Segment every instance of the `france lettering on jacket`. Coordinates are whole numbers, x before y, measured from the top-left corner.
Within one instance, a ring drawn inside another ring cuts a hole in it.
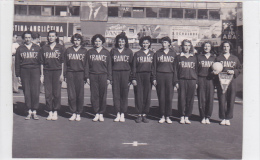
[[[211,67],[214,62],[215,61],[201,61],[198,63],[202,65],[200,66],[203,67],[207,68]]]
[[[153,59],[153,58],[149,53],[147,56],[143,56],[137,57],[137,61],[141,63],[152,63]]]
[[[175,57],[171,56],[162,55],[158,57],[158,61],[161,62],[174,62],[174,58]]]
[[[179,62],[179,66],[180,64],[182,68],[195,68],[195,62],[190,62],[183,61]]]
[[[223,67],[226,67],[235,68],[236,64],[236,62],[232,61],[219,61],[222,63]]]
[[[59,50],[55,50],[54,52],[44,52],[44,57],[48,59],[49,58],[57,58],[58,59],[59,58],[61,53],[60,52]]]
[[[26,59],[33,58],[37,58],[38,52],[22,52],[21,55],[22,58]]]
[[[90,55],[90,59],[93,61],[101,61],[106,62],[106,57],[108,56],[102,55]]]
[[[128,64],[129,60],[129,56],[125,55],[115,55],[113,56],[114,62],[127,62]]]
[[[85,54],[75,53],[70,53],[66,56],[68,56],[69,60],[79,60],[84,61],[84,58]]]

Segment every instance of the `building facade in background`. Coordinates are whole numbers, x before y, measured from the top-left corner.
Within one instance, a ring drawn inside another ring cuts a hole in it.
[[[14,18],[14,24],[13,31],[19,35],[26,30],[30,30],[41,34],[42,40],[46,40],[47,32],[52,29],[56,30],[59,34],[60,38],[65,42],[69,42],[70,37],[76,33],[81,33],[87,39],[97,33],[103,34],[106,38],[106,46],[112,46],[115,36],[121,32],[125,32],[129,39],[129,43],[134,47],[138,47],[138,39],[142,36],[151,36],[154,45],[159,44],[162,37],[169,36],[178,46],[183,39],[190,39],[195,47],[200,47],[203,41],[207,40],[211,40],[215,46],[219,46],[222,40],[230,40],[238,48],[242,51],[243,45],[243,40],[242,3],[199,2],[120,2],[116,1],[106,2],[101,2],[99,10],[93,12],[94,21],[91,17],[90,9],[86,9],[90,2],[77,2],[73,1],[59,2],[40,2],[22,1],[24,2],[15,1]],[[104,7],[106,7],[103,13],[105,18],[98,17],[98,11],[104,10]]]

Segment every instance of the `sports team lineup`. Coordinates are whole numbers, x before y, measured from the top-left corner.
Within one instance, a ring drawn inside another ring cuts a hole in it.
[[[128,96],[130,85],[134,87],[134,101],[136,113],[135,123],[150,123],[149,114],[151,102],[151,97],[152,85],[156,88],[159,107],[158,111],[160,116],[158,123],[165,123],[172,124],[173,120],[171,118],[173,105],[174,87],[177,91],[177,108],[178,122],[181,124],[192,124],[190,117],[193,111],[195,92],[197,92],[199,111],[200,123],[205,124],[210,124],[213,110],[214,96],[215,89],[217,92],[219,124],[227,126],[231,125],[236,94],[236,84],[237,78],[242,71],[242,66],[238,58],[232,53],[233,49],[232,43],[228,41],[223,41],[219,48],[220,53],[213,52],[213,46],[210,41],[206,41],[202,44],[200,53],[196,52],[190,40],[184,39],[181,43],[181,50],[178,52],[171,47],[171,40],[168,36],[161,38],[161,49],[155,51],[151,49],[152,40],[150,36],[144,36],[139,40],[140,50],[134,53],[129,47],[128,38],[124,32],[116,35],[114,47],[110,51],[103,46],[105,39],[103,35],[99,34],[95,34],[91,39],[92,49],[87,49],[82,46],[83,38],[80,34],[76,33],[71,38],[72,46],[67,48],[63,45],[59,43],[58,33],[52,29],[47,36],[48,43],[40,47],[41,46],[32,42],[34,34],[30,31],[26,31],[22,34],[23,44],[19,46],[17,43],[13,43],[13,55],[14,73],[18,81],[14,86],[22,86],[27,114],[25,120],[33,119],[38,120],[37,112],[39,108],[40,90],[44,88],[46,104],[44,108],[48,113],[46,120],[51,121],[55,121],[59,120],[59,112],[61,108],[61,96],[62,82],[66,82],[67,88],[68,105],[71,115],[68,119],[70,121],[81,121],[84,104],[84,85],[87,84],[90,88],[90,101],[94,114],[93,122],[102,122],[106,121],[105,113],[107,105],[107,89],[110,84],[112,86],[113,102],[113,106],[116,116],[113,122],[124,122],[128,120],[125,117],[128,110]]]

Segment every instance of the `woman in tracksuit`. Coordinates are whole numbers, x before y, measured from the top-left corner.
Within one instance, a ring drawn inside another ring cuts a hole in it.
[[[31,117],[36,120],[38,120],[39,119],[36,112],[39,106],[39,102],[40,82],[40,65],[41,63],[39,53],[41,48],[37,45],[32,43],[32,33],[31,31],[27,31],[22,34],[22,38],[25,42],[25,43],[17,48],[15,58],[15,72],[16,76],[18,79],[19,83],[22,83],[22,87],[24,94],[26,107],[27,107],[28,114],[26,118],[24,119],[28,120],[32,118]]]
[[[115,48],[112,48],[110,52],[112,61],[112,85],[113,97],[114,105],[117,115],[116,119],[113,120],[116,122],[125,122],[125,118],[124,114],[127,112],[128,102],[128,96],[130,80],[131,69],[132,65],[133,53],[131,49],[129,49],[128,38],[124,35],[126,34],[120,34],[116,36]]]
[[[219,80],[217,83],[217,91],[219,103],[219,118],[222,119],[220,125],[230,125],[230,121],[233,117],[233,110],[236,94],[236,79],[242,71],[242,67],[239,60],[235,55],[231,54],[233,48],[232,44],[228,41],[225,41],[221,44],[220,48],[222,49],[223,53],[224,54],[220,54],[216,59],[216,62],[221,62],[223,66],[223,68],[222,72],[227,72],[227,74],[229,74],[233,75],[233,77],[230,83],[226,92],[227,93],[222,93],[222,89]]]
[[[176,57],[175,70],[176,70],[175,74],[176,74],[175,78],[176,88],[178,88],[178,110],[181,117],[180,123],[182,124],[187,123],[185,124],[190,124],[189,117],[191,116],[193,108],[194,98],[196,88],[197,78],[197,58],[192,51],[192,45],[191,41],[187,40],[183,40],[181,46],[182,46],[182,50],[181,54]]]
[[[200,115],[202,124],[210,124],[210,120],[209,120],[212,114],[213,107],[214,93],[214,83],[213,78],[215,77],[212,71],[211,67],[214,62],[215,62],[215,58],[216,58],[213,53],[212,50],[213,47],[211,42],[210,41],[206,41],[201,45],[202,54],[197,55],[198,65],[198,87],[197,92],[199,108]]]
[[[86,73],[87,83],[90,84],[91,98],[91,103],[95,113],[96,114],[93,120],[95,122],[99,120],[100,122],[104,121],[104,119],[103,115],[105,111],[106,107],[107,89],[108,84],[112,83],[111,82],[112,77],[111,58],[109,51],[103,47],[103,43],[105,43],[105,39],[102,35],[98,34],[97,34],[92,37],[91,42],[94,47],[87,52],[86,65]]]
[[[63,68],[64,52],[64,48],[63,46],[59,44],[59,40],[57,36],[57,32],[54,30],[50,30],[52,31],[49,31],[47,36],[48,44],[44,45],[41,50],[40,53],[41,55],[42,67],[41,66],[42,71],[41,78],[42,84],[44,80],[45,95],[46,103],[46,107],[49,112],[49,114],[46,120],[57,120],[58,116],[57,112],[60,108],[61,104],[61,85],[64,79],[63,74]]]
[[[79,34],[76,34],[71,37],[71,43],[74,45],[66,49],[64,56],[64,76],[65,80],[67,83],[68,101],[70,109],[72,113],[72,115],[69,120],[72,121],[77,120],[75,121],[79,121],[81,120],[80,115],[81,114],[83,110],[84,98],[84,88],[85,70],[86,57],[87,49],[83,48],[82,45],[83,41],[83,37]]]
[[[176,54],[170,47],[171,41],[169,37],[164,37],[161,39],[162,47],[164,48],[162,48],[155,53],[153,59],[153,85],[156,86],[157,93],[159,101],[159,105],[162,118],[159,121],[159,123],[164,123],[165,121],[168,123],[172,123],[170,117],[172,114],[172,101],[174,90],[174,63],[176,55]]]
[[[135,103],[136,108],[138,112],[138,116],[136,120],[135,119],[136,123],[139,123],[143,121],[144,123],[148,123],[147,115],[149,112],[151,99],[152,79],[152,64],[153,60],[154,52],[150,50],[151,44],[151,37],[149,36],[144,36],[146,37],[142,37],[139,41],[139,44],[142,48],[138,51],[134,55],[132,71],[133,72],[132,79],[132,84],[134,85]]]

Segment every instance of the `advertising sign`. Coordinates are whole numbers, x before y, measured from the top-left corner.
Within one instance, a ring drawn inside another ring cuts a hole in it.
[[[115,38],[116,36],[122,32],[125,32],[127,37],[130,38],[137,38],[137,27],[136,25],[124,24],[107,24],[106,26],[105,37]]]
[[[180,45],[182,40],[186,39],[191,40],[193,44],[197,42],[199,37],[199,27],[197,26],[172,26],[172,39],[178,39],[178,45]]]
[[[161,37],[169,36],[170,34],[170,27],[165,25],[139,25],[137,26],[138,34],[137,32],[138,38],[139,39],[141,38],[139,37],[147,36],[151,36],[151,38],[156,39],[163,38]]]
[[[222,20],[222,40],[235,40],[237,39],[236,30],[236,20]]]

